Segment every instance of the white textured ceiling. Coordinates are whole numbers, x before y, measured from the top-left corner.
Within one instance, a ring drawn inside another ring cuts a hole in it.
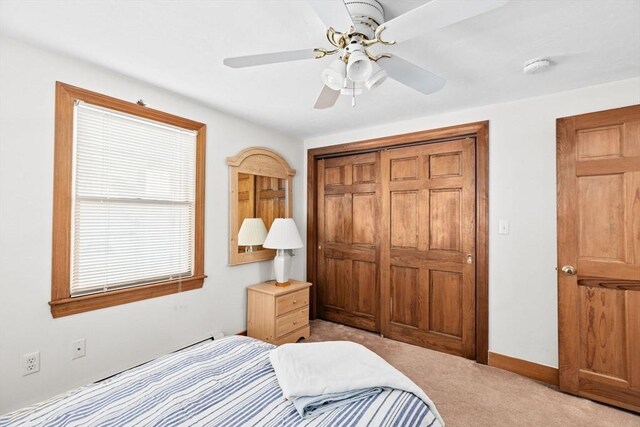
[[[312,106],[322,86],[319,75],[322,68],[330,59],[304,61],[242,69],[231,69],[221,65],[224,57],[304,48],[327,47],[323,25],[306,2],[277,0],[203,1],[43,1],[0,0],[0,33],[89,61],[187,96],[218,109],[302,138],[415,117],[545,94],[590,85],[640,76],[640,0],[513,0],[504,7],[440,30],[426,34],[387,49],[447,79],[445,89],[425,97],[389,79],[378,89],[358,97],[357,108],[351,108],[349,97],[342,96],[335,108],[315,111]],[[556,65],[547,72],[535,75],[523,75],[522,64],[533,57],[549,57]],[[382,0],[389,18],[423,4],[425,0]]]

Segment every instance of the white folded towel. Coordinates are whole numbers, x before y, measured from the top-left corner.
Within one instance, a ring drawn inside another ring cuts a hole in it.
[[[423,391],[407,377],[376,354],[359,344],[346,341],[330,341],[330,342],[287,344],[282,345],[271,351],[269,356],[285,398],[292,399],[303,396],[317,396],[378,387],[398,389],[412,393],[425,402],[438,420],[444,427],[444,423],[434,404]]]

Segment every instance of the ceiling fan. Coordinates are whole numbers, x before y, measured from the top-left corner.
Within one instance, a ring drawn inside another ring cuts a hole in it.
[[[335,104],[341,94],[350,95],[355,107],[355,96],[366,90],[371,90],[379,86],[389,77],[423,94],[435,93],[446,85],[444,79],[394,54],[386,53],[376,54],[375,45],[390,46],[417,36],[422,33],[442,28],[505,5],[510,0],[433,0],[389,21],[384,22],[384,9],[378,0],[307,0],[309,4],[327,27],[326,36],[333,49],[314,48],[227,58],[222,62],[227,66],[237,68],[308,59],[318,59],[333,55],[339,56],[320,73],[324,86],[313,108],[318,109],[329,108]],[[334,28],[345,29],[342,33]]]

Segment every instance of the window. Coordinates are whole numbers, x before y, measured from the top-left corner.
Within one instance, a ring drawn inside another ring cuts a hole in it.
[[[63,84],[58,82],[56,96],[56,118],[52,298],[50,303],[53,316],[57,317],[202,287],[203,280],[203,234],[205,125]]]

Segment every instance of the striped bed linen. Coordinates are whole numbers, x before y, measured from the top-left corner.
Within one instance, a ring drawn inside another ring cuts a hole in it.
[[[167,355],[103,381],[86,386],[31,407],[0,417],[0,426],[247,426],[315,426],[319,427],[354,426],[419,426],[442,427],[425,403],[413,394],[397,390],[386,390],[379,394],[334,410],[311,419],[302,419],[291,402],[284,398],[268,356],[269,352],[275,346],[247,337],[235,336],[204,343]]]

